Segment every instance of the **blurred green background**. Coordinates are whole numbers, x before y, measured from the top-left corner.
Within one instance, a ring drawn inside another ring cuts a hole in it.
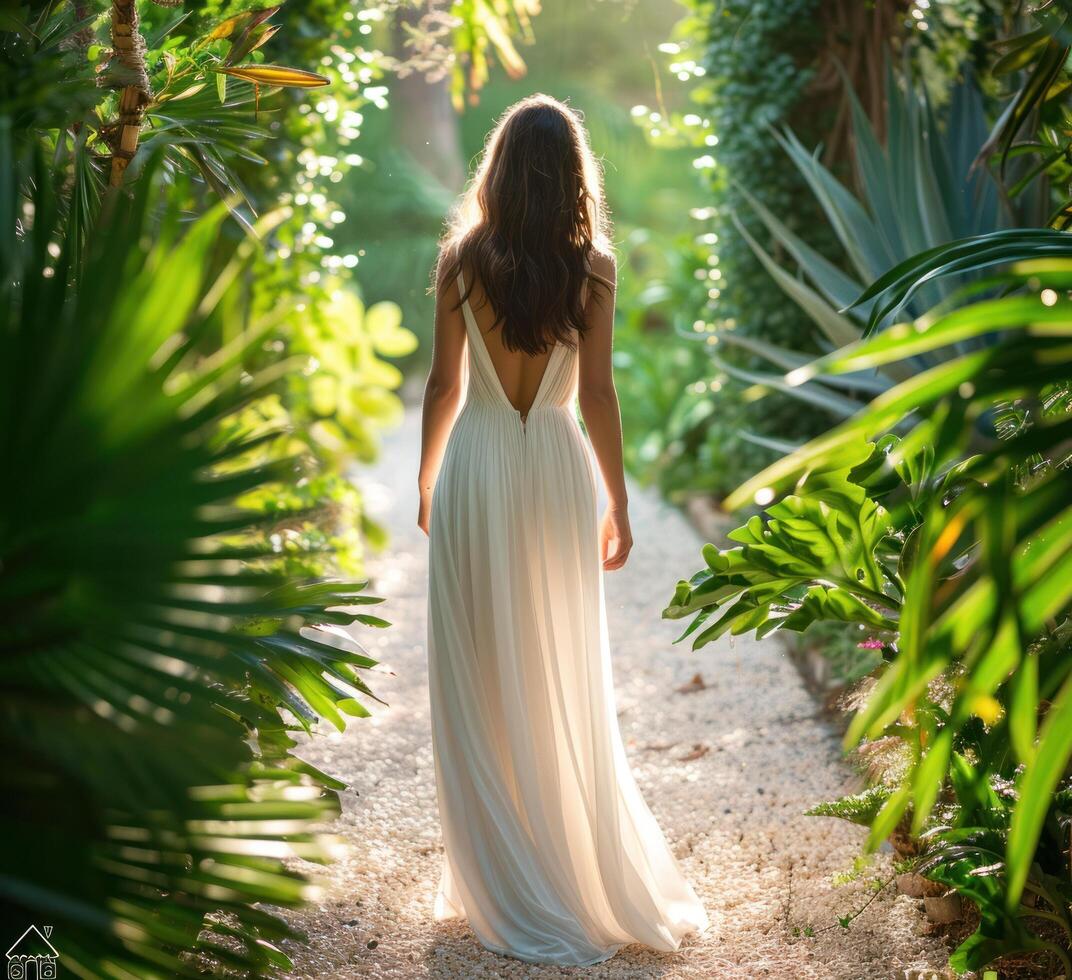
[[[477,157],[496,118],[515,101],[537,91],[566,101],[583,114],[595,153],[603,161],[607,201],[616,227],[615,242],[628,247],[639,229],[655,236],[673,236],[689,229],[688,212],[702,201],[701,185],[691,165],[692,151],[685,147],[657,153],[632,115],[634,105],[657,106],[659,91],[670,109],[682,110],[688,94],[667,69],[666,57],[657,50],[681,15],[681,7],[670,0],[641,3],[551,0],[541,5],[537,43],[519,48],[528,70],[513,80],[499,70],[459,116],[453,112],[443,86],[415,80],[399,99],[394,92],[385,110],[370,115],[364,132],[362,154],[368,162],[350,173],[343,189],[348,215],[343,242],[365,249],[358,274],[368,302],[388,299],[401,304],[405,323],[424,340],[430,335],[431,307],[427,290],[443,219]],[[430,140],[425,123],[433,108],[439,112]],[[413,113],[413,101],[429,103],[422,114]],[[414,356],[421,365],[427,362],[427,347]]]

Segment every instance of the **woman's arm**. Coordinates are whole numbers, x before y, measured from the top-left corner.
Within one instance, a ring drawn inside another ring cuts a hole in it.
[[[432,360],[426,384],[423,406],[421,459],[418,477],[420,497],[418,525],[427,535],[429,528],[432,496],[448,438],[454,422],[462,395],[462,375],[466,336],[462,310],[455,307],[459,298],[456,281],[445,281],[445,274],[453,262],[441,253],[437,264],[435,284],[435,307]]]
[[[623,463],[620,412],[612,371],[612,351],[616,268],[613,256],[594,253],[591,261],[592,271],[602,282],[590,285],[586,307],[587,327],[580,343],[579,380],[579,405],[608,495],[608,505],[601,522],[600,545],[604,570],[616,570],[625,564],[632,546]]]

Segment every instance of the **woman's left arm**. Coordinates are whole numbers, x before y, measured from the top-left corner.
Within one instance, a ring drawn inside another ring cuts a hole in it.
[[[466,338],[463,314],[458,304],[458,287],[455,281],[445,281],[445,273],[453,264],[451,259],[441,253],[436,270],[436,291],[432,362],[426,384],[423,404],[421,457],[418,477],[420,497],[418,525],[427,535],[429,529],[432,495],[447,443],[462,396],[462,377]]]

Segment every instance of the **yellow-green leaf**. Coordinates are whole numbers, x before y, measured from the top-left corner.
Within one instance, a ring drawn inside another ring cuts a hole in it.
[[[328,85],[330,81],[327,77],[313,72],[282,66],[264,65],[218,67],[216,70],[256,85],[266,85],[283,87],[312,88]]]
[[[402,316],[400,308],[394,302],[381,302],[375,304],[368,309],[365,316],[365,324],[374,347],[379,354],[386,357],[403,357],[413,352],[417,346],[417,338],[412,332],[402,326],[401,322]]]

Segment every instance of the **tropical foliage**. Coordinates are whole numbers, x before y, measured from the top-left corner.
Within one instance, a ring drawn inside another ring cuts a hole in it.
[[[1036,194],[1039,205],[1050,215],[1046,222],[1066,229],[1072,219],[1071,202],[1066,197],[1052,213],[1047,205],[1043,176],[1057,183],[1066,183],[1070,174],[1068,129],[1069,111],[1067,100],[1068,79],[1067,60],[1072,47],[1072,14],[1067,3],[1040,5],[1032,11],[1030,28],[1001,41],[1002,56],[991,66],[993,75],[1005,81],[1012,80],[1015,86],[979,155],[981,160],[997,152],[1000,174],[1007,181],[1009,197],[1016,198],[1027,192]]]
[[[705,347],[707,367],[681,380],[680,403],[669,416],[675,433],[654,429],[645,439],[668,447],[661,457],[670,489],[713,492],[720,496],[772,459],[849,413],[890,382],[880,374],[838,378],[832,391],[819,379],[802,391],[785,387],[779,375],[820,352],[850,341],[866,316],[841,314],[841,308],[889,266],[922,248],[1003,226],[1009,208],[980,168],[964,179],[990,126],[986,109],[995,87],[988,77],[982,94],[971,73],[1004,23],[1001,3],[941,0],[906,13],[895,5],[691,3],[672,40],[662,46],[670,72],[687,83],[695,111],[665,113],[637,106],[639,122],[658,146],[694,146],[694,164],[709,192],[705,204],[692,210],[706,257],[705,296],[680,309],[678,335]],[[1043,223],[1031,181],[1006,196],[1030,223]],[[1027,176],[1027,163],[1013,161],[1018,175]],[[682,434],[680,420],[689,418],[691,428]]]
[[[952,958],[957,969],[976,969],[1004,952],[1049,951],[1067,966],[1069,928],[1068,856],[1062,844],[1072,743],[1072,651],[1068,643],[1068,616],[1072,603],[1072,525],[1068,439],[1072,417],[1072,370],[1066,337],[1072,330],[1072,252],[1062,232],[987,235],[925,254],[872,287],[869,298],[895,309],[928,280],[1024,255],[1003,274],[973,285],[974,303],[946,305],[794,370],[785,383],[879,368],[941,353],[945,359],[882,393],[862,412],[755,476],[730,498],[729,505],[768,504],[784,489],[792,492],[729,536],[741,547],[705,550],[707,568],[679,586],[665,615],[694,618],[686,632],[698,647],[726,632],[800,630],[817,621],[850,622],[880,641],[885,662],[849,726],[845,745],[898,739],[898,776],[871,819],[870,846],[876,846],[905,822],[927,843],[921,869],[977,903],[982,922]],[[1064,936],[1056,942],[1030,921],[1061,924]]]
[[[669,239],[649,228],[635,228],[624,237],[619,254],[620,274],[617,299],[619,313],[615,325],[614,365],[620,389],[626,467],[640,480],[657,485],[662,492],[672,497],[683,487],[700,487],[704,474],[718,468],[704,444],[701,421],[713,408],[707,395],[706,354],[699,346],[677,343],[680,310],[695,307],[706,290],[706,249],[691,234]]]
[[[872,303],[870,293],[859,299],[866,286],[909,258],[958,240],[1003,227],[1007,221],[994,184],[974,166],[976,150],[987,134],[981,94],[970,76],[954,87],[944,119],[938,117],[926,95],[909,82],[903,92],[890,71],[886,79],[887,133],[883,144],[852,89],[845,92],[852,109],[857,181],[864,193],[859,200],[788,130],[779,142],[803,176],[835,234],[854,275],[847,274],[792,231],[761,202],[746,194],[748,203],[782,251],[799,264],[800,274],[794,274],[774,260],[738,220],[738,231],[784,293],[808,315],[817,330],[819,348],[843,345],[890,324],[900,309],[917,317],[963,286],[974,269],[950,267],[942,277],[927,277],[896,309]],[[714,351],[713,361],[730,375],[754,385],[765,385],[822,409],[832,419],[844,418],[859,410],[858,395],[874,394],[933,362],[933,357],[916,356],[905,365],[895,364],[845,377],[833,376],[787,387],[779,375],[808,361],[806,353],[713,324],[711,334],[722,347],[743,348],[767,360],[782,372],[740,371]]]
[[[1032,29],[999,42],[992,72],[984,71],[981,96],[968,69],[939,112],[928,95],[889,79],[885,141],[854,100],[856,193],[787,132],[782,147],[811,187],[844,250],[845,261],[832,261],[754,195],[746,203],[782,256],[742,223],[738,231],[791,302],[807,312],[821,333],[825,355],[720,329],[716,352],[729,343],[752,351],[779,370],[747,376],[757,394],[769,389],[823,406],[837,425],[780,458],[728,496],[725,506],[759,511],[730,535],[729,546],[704,548],[705,567],[678,586],[663,615],[689,621],[682,636],[698,648],[725,634],[847,630],[872,658],[851,697],[845,745],[866,760],[870,783],[862,792],[811,811],[865,824],[871,849],[889,839],[917,872],[959,893],[978,910],[977,926],[950,958],[957,971],[977,970],[1007,954],[1030,954],[1043,972],[1072,973],[1072,889],[1068,831],[1072,823],[1072,632],[1072,481],[1071,245],[1064,228],[1066,166],[1067,12],[1058,5],[1041,10]]]
[[[1067,619],[1072,602],[1072,523],[1068,436],[1072,428],[1072,370],[1066,338],[1072,330],[1072,247],[1062,257],[1023,260],[987,284],[1008,293],[904,324],[818,360],[804,371],[842,374],[990,338],[888,391],[857,416],[759,474],[735,493],[732,503],[763,500],[790,486],[791,494],[730,536],[742,546],[726,550],[706,548],[707,568],[679,586],[667,616],[695,616],[687,631],[697,647],[726,632],[799,630],[815,620],[844,620],[881,639],[886,663],[848,729],[846,745],[893,735],[902,741],[910,772],[873,817],[870,842],[875,847],[909,814],[913,831],[937,842],[924,866],[974,898],[984,897],[980,930],[959,950],[953,964],[974,970],[999,952],[1051,948],[1025,928],[1024,888],[1052,899],[1038,916],[1068,918],[1068,887],[1048,880],[1069,873],[1059,840],[1049,845],[1053,863],[1039,870],[1040,842],[1065,821],[1058,793],[1072,759],[1072,729],[1066,716],[1072,700],[1072,662]],[[934,814],[949,780],[969,781],[975,794],[1003,790],[1002,819],[988,836],[978,833],[975,811],[957,812],[951,827]],[[908,423],[903,439],[886,434],[900,421]]]
[[[744,337],[763,336],[786,345],[810,332],[806,315],[769,288],[769,275],[734,227],[733,218],[749,193],[797,230],[817,226],[818,210],[811,204],[802,175],[783,164],[772,128],[789,121],[808,101],[813,62],[822,44],[814,0],[761,3],[715,0],[689,0],[688,13],[665,48],[672,74],[690,81],[691,111],[665,114],[659,106],[637,117],[658,145],[693,144],[697,149],[694,164],[708,192],[704,204],[693,211],[699,244],[705,254],[701,281],[705,291],[679,316],[678,333],[704,340],[692,327],[697,322],[705,333],[714,320]],[[675,486],[723,494],[771,458],[764,438],[799,439],[813,433],[812,423],[787,399],[770,399],[761,410],[747,399],[722,399],[726,411],[706,412],[684,385],[697,383],[695,372],[681,387],[682,404],[672,412],[674,435],[665,437],[661,460],[668,473],[678,474]],[[724,389],[729,378],[720,365],[711,365],[700,376],[707,388]],[[759,369],[763,362],[743,349],[729,359],[742,370]],[[762,225],[753,216],[745,218],[757,236]]]
[[[18,468],[3,484],[0,597],[5,611],[3,713],[6,854],[2,891],[9,921],[46,919],[56,924],[62,967],[85,976],[199,976],[201,959],[260,974],[288,966],[275,941],[292,933],[283,921],[256,903],[290,906],[310,895],[308,879],[285,866],[286,857],[326,861],[330,842],[314,829],[336,810],[338,782],[291,756],[292,731],[365,713],[365,672],[375,665],[342,628],[387,625],[361,610],[372,601],[360,583],[311,581],[280,572],[278,554],[294,547],[286,527],[307,517],[300,510],[267,513],[254,502],[266,487],[289,480],[298,458],[262,459],[260,447],[279,436],[275,424],[252,423],[248,407],[294,365],[286,360],[250,375],[243,365],[272,335],[273,319],[258,316],[230,343],[207,357],[198,348],[243,264],[241,256],[219,276],[204,275],[226,212],[221,205],[186,229],[175,211],[153,218],[157,181],[144,179],[134,200],[115,199],[96,224],[78,265],[41,165],[29,222],[5,224],[2,346],[4,453]],[[16,205],[9,183],[6,214]]]
[[[298,442],[318,465],[318,477],[263,492],[265,506],[288,508],[296,496],[320,507],[330,520],[297,529],[303,534],[332,541],[333,553],[324,552],[319,566],[360,573],[366,543],[379,544],[382,533],[366,517],[361,496],[342,473],[351,458],[373,459],[380,430],[398,419],[402,406],[390,391],[402,381],[400,372],[381,358],[408,354],[416,340],[399,325],[397,308],[388,304],[366,314],[354,290],[353,271],[359,256],[334,252],[331,230],[345,218],[326,193],[359,158],[345,151],[360,134],[360,110],[382,98],[375,84],[384,71],[371,53],[346,51],[320,65],[324,42],[307,42],[313,23],[286,12],[283,18],[301,41],[284,43],[289,35],[271,23],[279,8],[197,14],[149,6],[135,29],[139,74],[138,156],[121,157],[127,181],[138,176],[144,160],[161,157],[157,174],[173,204],[197,212],[222,198],[232,213],[207,261],[220,272],[236,248],[248,253],[246,279],[256,287],[223,299],[233,307],[200,342],[205,353],[232,340],[248,316],[277,310],[272,341],[251,355],[251,370],[287,353],[304,356],[307,369],[283,378],[250,410],[283,424],[287,437],[263,447],[265,458],[291,453]],[[115,87],[123,98],[130,72],[110,56],[110,22],[98,14],[79,18],[74,4],[42,4],[13,16],[13,29],[3,35],[6,104],[19,166],[31,147],[42,147],[76,259],[101,205],[117,144]],[[264,68],[264,52],[274,47],[330,73],[319,77]],[[330,81],[332,94],[311,113],[304,101],[289,107],[278,83],[294,83],[302,101],[308,98],[306,85]],[[340,5],[304,12],[337,29],[340,40],[361,38]],[[16,185],[26,187],[30,177],[16,169]],[[264,248],[251,248],[255,236],[264,238]],[[306,298],[300,305],[291,301],[298,291]]]

